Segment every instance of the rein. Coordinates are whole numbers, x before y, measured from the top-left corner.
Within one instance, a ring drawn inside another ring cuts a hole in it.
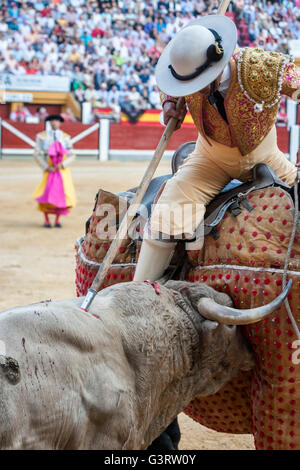
[[[299,207],[298,192],[299,172],[294,187],[294,217],[292,230],[288,248],[286,257],[285,261],[283,277],[282,288],[284,290],[286,286],[287,275],[288,267],[290,259],[291,252],[293,245],[296,232],[299,215]],[[287,309],[288,315],[291,321],[297,337],[300,342],[300,332],[297,325],[292,313],[287,297],[284,302],[286,309]]]

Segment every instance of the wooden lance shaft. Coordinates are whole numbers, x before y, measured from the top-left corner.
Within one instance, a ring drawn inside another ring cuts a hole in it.
[[[130,206],[121,223],[115,238],[112,242],[109,249],[85,298],[80,308],[87,312],[101,286],[115,258],[122,243],[122,241],[126,236],[128,228],[136,213],[136,210],[139,206],[149,186],[151,180],[160,162],[171,136],[173,133],[177,124],[177,120],[175,118],[171,118],[168,123],[164,132],[160,140],[153,157],[146,171],[134,198]],[[217,14],[224,15],[231,0],[222,0],[218,10]],[[182,108],[185,101],[183,96],[177,102],[176,109],[178,110]]]
[[[177,124],[177,119],[171,118],[168,123],[156,149],[153,157],[145,173],[140,185],[130,206],[121,223],[115,238],[112,242],[108,251],[87,294],[81,307],[83,310],[87,311],[104,280],[113,261],[118,252],[124,238],[126,238],[128,228],[135,215],[138,208],[148,188],[154,174],[160,162],[171,136],[173,133]],[[177,110],[181,109],[184,104],[184,98],[179,98],[176,107]]]
[[[231,0],[222,0],[222,1],[219,6],[217,13],[217,14],[221,15],[225,15],[226,12],[228,7]]]

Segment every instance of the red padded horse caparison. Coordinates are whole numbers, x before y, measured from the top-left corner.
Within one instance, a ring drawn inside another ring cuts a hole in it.
[[[241,372],[238,378],[229,383],[215,395],[204,398],[196,398],[185,410],[187,414],[200,423],[221,432],[250,432],[254,434],[256,449],[300,449],[300,366],[296,350],[300,350],[296,334],[283,304],[278,310],[260,322],[242,328],[254,351],[256,364],[252,374]],[[188,278],[191,282],[204,282],[214,288],[229,294],[238,308],[258,307],[273,300],[282,290],[283,269],[293,223],[293,202],[287,193],[278,188],[268,188],[251,194],[246,198],[255,209],[249,213],[245,208],[237,218],[229,214],[218,227],[219,239],[215,240],[210,236],[206,237],[203,251],[196,253],[188,253],[195,268],[190,270]],[[288,298],[296,322],[300,326],[300,240],[297,232],[294,242],[289,264],[288,278],[294,280]],[[217,418],[216,410],[220,410],[220,419]],[[232,404],[226,401],[229,396]],[[232,403],[239,404],[234,407]]]
[[[199,423],[217,431],[232,433],[250,433],[254,435],[256,449],[300,449],[300,366],[299,362],[300,352],[296,336],[283,304],[278,310],[259,323],[242,328],[253,349],[256,363],[252,372],[242,372],[215,394],[208,397],[197,397],[185,408],[185,413]],[[247,196],[247,201],[255,208],[249,213],[244,207],[241,214],[236,217],[228,213],[217,228],[220,237],[215,241],[211,235],[207,236],[202,250],[187,252],[192,266],[186,280],[193,282],[203,282],[210,286],[231,296],[236,307],[241,309],[260,306],[273,300],[282,290],[283,269],[293,223],[293,203],[289,195],[279,188],[270,187],[263,190],[253,192]],[[92,282],[109,246],[109,242],[97,239],[96,226],[100,219],[94,213],[89,232],[82,242],[77,244],[77,254],[76,279],[77,295],[85,295]],[[289,263],[288,279],[294,280],[289,296],[290,305],[296,322],[300,327],[300,234],[296,233]],[[124,245],[109,272],[102,288],[120,282],[127,282],[133,279],[135,264],[130,262],[129,240],[124,240]],[[104,191],[101,197],[105,201],[111,197]]]

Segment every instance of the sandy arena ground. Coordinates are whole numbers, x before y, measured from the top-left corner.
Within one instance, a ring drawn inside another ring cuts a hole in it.
[[[75,257],[74,244],[77,238],[84,235],[85,220],[91,215],[94,203],[94,198],[99,188],[114,192],[125,190],[139,184],[148,164],[143,162],[135,163],[84,161],[76,161],[71,169],[78,200],[78,204],[67,217],[62,218],[63,228],[46,229],[42,227],[42,214],[36,210],[36,203],[31,199],[31,195],[41,178],[42,174],[39,168],[31,161],[0,161],[0,198],[1,204],[0,221],[0,284],[1,290],[0,311],[12,307],[36,302],[47,299],[56,300],[75,296]],[[182,432],[180,448],[195,450],[205,449],[210,450],[254,450],[252,435],[232,435],[215,432],[199,425],[182,413],[179,418]],[[170,173],[170,163],[161,163],[156,175]]]

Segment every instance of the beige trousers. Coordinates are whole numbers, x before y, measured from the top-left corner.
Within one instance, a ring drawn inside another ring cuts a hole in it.
[[[275,125],[255,150],[243,157],[238,148],[231,148],[209,139],[211,146],[199,135],[194,151],[190,154],[174,176],[168,181],[153,211],[151,218],[151,232],[161,232],[168,235],[193,234],[204,216],[206,205],[234,178],[244,181],[250,179],[252,174],[251,170],[257,163],[264,163],[272,167],[280,179],[292,186],[296,180],[297,169],[278,148],[277,143],[276,129]]]

